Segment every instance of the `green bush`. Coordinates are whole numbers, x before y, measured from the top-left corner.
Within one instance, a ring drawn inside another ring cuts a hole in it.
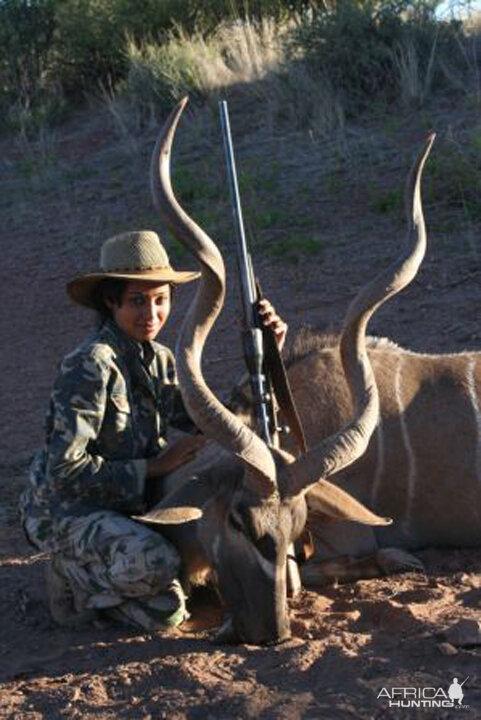
[[[109,77],[113,82],[126,71],[126,62],[123,48],[125,43],[124,34],[118,11],[118,0],[57,0],[56,21],[56,74],[64,88],[70,93],[94,87],[98,82],[106,81]]]
[[[305,7],[309,3],[304,0],[254,0],[247,4],[230,0],[213,0],[203,3],[192,0],[52,0],[55,4],[57,74],[62,84],[70,90],[95,86],[98,82],[113,81],[126,76],[129,66],[127,59],[127,37],[139,44],[148,40],[161,44],[172,30],[188,34],[200,33],[205,38],[213,33],[221,22],[244,17],[260,18],[267,13],[277,18]]]
[[[196,41],[183,42],[181,38],[171,37],[161,44],[149,43],[138,45],[132,40],[128,44],[127,53],[129,65],[127,80],[127,87],[129,96],[141,117],[148,113],[152,104],[163,110],[168,110],[176,100],[185,94],[195,95],[200,83],[196,79],[196,70],[199,59],[199,51],[207,47],[199,48],[201,40]]]
[[[448,56],[452,64],[455,55],[462,59],[457,35],[460,31],[459,23],[452,22],[446,23],[437,21],[434,13],[436,2],[419,2],[413,3],[408,0],[387,0],[383,2],[351,0],[340,0],[333,9],[319,9],[306,17],[293,34],[291,42],[291,56],[302,56],[316,71],[325,73],[341,98],[346,111],[353,114],[375,102],[391,102],[398,99],[403,92],[402,84],[407,82],[407,71],[418,72],[425,78],[431,71],[436,75],[434,81],[441,81],[443,77],[441,70],[433,67],[433,47],[439,55]],[[408,47],[411,59],[414,49],[416,65],[403,63],[403,77],[400,72],[401,60],[406,58]]]
[[[4,0],[0,5],[0,108],[3,125],[9,125],[14,119],[12,115],[34,116],[45,104],[45,100],[50,96],[50,88],[52,84],[51,69],[51,50],[55,25],[54,18],[54,0]]]
[[[267,93],[271,103],[276,90],[274,76],[281,66],[284,55],[285,24],[267,18],[260,21],[239,21],[220,24],[207,39],[200,31],[189,35],[180,29],[168,33],[161,43],[149,41],[137,42],[133,39],[129,41],[127,49],[129,68],[127,79],[128,98],[141,118],[149,117],[153,108],[167,109],[184,94],[200,98],[216,97],[232,86],[244,86],[246,95],[265,97]],[[259,85],[268,77],[272,80],[267,88]]]
[[[215,31],[220,23],[238,20],[248,20],[257,21],[265,17],[272,17],[280,21],[295,13],[302,13],[313,4],[310,0],[248,0],[210,0],[206,3],[195,0],[142,0],[117,0],[117,13],[125,28],[129,29],[129,34],[138,41],[147,37],[157,37],[162,33],[175,29],[180,29],[189,34],[200,32],[206,37]]]
[[[35,127],[51,120],[65,107],[64,96],[83,98],[83,93],[125,81],[139,108],[170,104],[182,92],[210,94],[235,83],[254,86],[268,102],[276,117],[323,134],[342,123],[346,115],[377,102],[386,103],[398,98],[406,104],[421,103],[432,88],[456,82],[462,88],[468,55],[463,49],[464,33],[459,24],[436,21],[433,8],[438,0],[339,0],[333,3],[314,0],[213,0],[203,3],[196,0],[0,0],[0,110],[4,123]],[[280,73],[284,50],[284,31],[293,17],[295,27],[290,44],[290,61]],[[228,28],[233,40],[219,34],[222,29]],[[264,33],[270,21],[277,32]]]
[[[0,5],[0,93],[3,99],[21,89],[25,96],[34,97],[45,84],[47,67],[49,72],[48,82],[59,84],[70,94],[97,87],[98,83],[113,82],[127,75],[129,64],[127,58],[127,37],[139,43],[149,41],[161,43],[173,29],[188,34],[199,33],[205,38],[214,32],[221,22],[247,18],[258,19],[267,15],[280,19],[290,13],[300,11],[309,5],[309,0],[252,0],[248,3],[238,0],[212,0],[202,3],[197,0],[1,0]]]

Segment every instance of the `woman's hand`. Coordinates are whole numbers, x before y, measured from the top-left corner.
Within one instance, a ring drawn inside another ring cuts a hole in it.
[[[147,478],[153,478],[165,476],[174,470],[194,459],[198,451],[207,444],[208,438],[202,435],[186,436],[179,439],[171,444],[161,457],[147,460]]]
[[[258,302],[258,311],[263,325],[271,328],[274,334],[279,351],[280,353],[284,346],[287,334],[288,326],[276,312],[275,309],[268,299],[264,298]]]

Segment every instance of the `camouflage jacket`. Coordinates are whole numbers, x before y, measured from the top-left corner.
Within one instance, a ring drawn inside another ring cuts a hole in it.
[[[46,445],[34,457],[29,474],[29,487],[22,497],[21,508],[24,516],[44,518],[86,514],[99,509],[109,509],[127,513],[145,510],[146,474],[147,459],[158,455],[166,445],[167,424],[188,431],[194,428],[184,409],[177,382],[173,355],[170,350],[154,342],[140,343],[128,337],[112,322],[106,322],[97,333],[89,337],[75,350],[64,359],[51,396],[46,425]]]

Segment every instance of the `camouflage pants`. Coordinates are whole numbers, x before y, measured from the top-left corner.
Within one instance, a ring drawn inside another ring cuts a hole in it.
[[[185,598],[181,585],[176,578],[180,565],[180,558],[171,543],[157,533],[140,524],[112,511],[99,511],[83,517],[67,517],[53,523],[52,533],[47,540],[40,540],[38,536],[39,521],[34,518],[26,518],[24,524],[27,534],[34,544],[42,550],[49,550],[55,559],[56,569],[67,578],[73,592],[76,610],[101,609],[118,620],[151,631],[163,626],[176,626],[188,616],[185,606]]]

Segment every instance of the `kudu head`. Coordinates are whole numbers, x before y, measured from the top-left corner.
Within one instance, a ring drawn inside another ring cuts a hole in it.
[[[195,297],[183,322],[176,346],[176,359],[179,381],[186,408],[199,429],[237,458],[237,471],[227,470],[202,508],[202,516],[198,521],[197,536],[215,572],[229,618],[224,629],[224,639],[259,644],[279,642],[290,636],[286,594],[286,566],[288,545],[302,532],[306,518],[305,494],[313,488],[327,515],[375,525],[391,522],[376,516],[345,492],[326,480],[364,454],[378,420],[379,406],[377,389],[365,346],[365,331],[368,320],[377,307],[411,281],[422,259],[425,241],[419,188],[421,171],[432,141],[428,143],[413,169],[407,188],[411,226],[409,248],[401,260],[365,287],[351,305],[346,316],[341,343],[341,357],[356,409],[353,421],[299,459],[269,448],[263,440],[220,402],[207,385],[202,373],[201,360],[205,341],[223,305],[225,293],[225,271],[222,257],[216,245],[179,205],[172,190],[170,175],[170,157],[174,135],[187,99],[183,99],[172,112],[160,133],[152,156],[151,179],[154,202],[164,221],[176,237],[194,256],[201,266],[202,274]]]

